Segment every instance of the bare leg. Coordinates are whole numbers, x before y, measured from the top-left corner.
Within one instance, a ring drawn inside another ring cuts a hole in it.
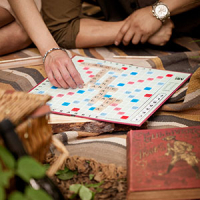
[[[96,47],[101,46],[105,46],[113,44],[116,36],[124,22],[123,21],[115,22],[107,22],[99,20],[89,19],[85,18],[80,20],[80,30],[76,38],[76,47],[79,48]]]
[[[24,29],[16,22],[11,14],[6,10],[0,7],[0,55],[2,55],[17,51],[27,47],[28,46],[32,43]]]

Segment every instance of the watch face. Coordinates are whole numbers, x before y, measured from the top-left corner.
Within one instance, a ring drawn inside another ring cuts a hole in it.
[[[164,5],[160,5],[156,6],[155,10],[155,14],[161,18],[167,17],[165,16],[168,14],[168,10],[166,6]]]

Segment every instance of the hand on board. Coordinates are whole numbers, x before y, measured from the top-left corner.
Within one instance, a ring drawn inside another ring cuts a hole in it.
[[[148,6],[135,11],[129,17],[125,19],[124,24],[118,33],[115,40],[115,44],[117,45],[121,43],[121,41],[124,45],[128,45],[131,41],[132,43],[132,44],[145,43],[150,37],[152,35],[158,31],[161,27],[162,26],[162,22],[154,17],[152,13],[152,7]]]
[[[55,50],[57,51],[53,51],[46,57],[44,65],[45,65],[45,69],[49,80],[53,85],[57,87],[68,88],[74,88],[72,89],[78,88],[76,87],[82,88],[84,83],[81,77],[81,76],[74,65],[72,61],[69,57],[65,51],[59,50]]]

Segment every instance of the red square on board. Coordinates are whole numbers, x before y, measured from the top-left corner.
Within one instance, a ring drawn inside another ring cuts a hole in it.
[[[88,70],[90,68],[88,67],[84,67],[83,70]]]
[[[57,97],[63,97],[65,95],[63,94],[58,94]]]
[[[75,93],[71,92],[68,92],[67,95],[73,95]]]
[[[134,84],[134,82],[129,81],[128,84]]]
[[[143,82],[145,81],[143,80],[138,80],[138,82],[142,83]]]
[[[79,111],[81,109],[79,108],[73,108],[72,111]]]
[[[145,94],[144,97],[151,97],[153,95],[151,94]]]
[[[172,74],[167,74],[166,77],[172,77],[174,75]]]
[[[128,116],[122,116],[121,119],[128,119],[130,117]]]

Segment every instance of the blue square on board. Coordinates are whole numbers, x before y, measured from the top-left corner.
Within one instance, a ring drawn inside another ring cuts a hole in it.
[[[51,89],[57,89],[59,87],[53,86],[52,85]]]
[[[123,83],[119,83],[117,86],[123,87],[125,84]]]
[[[113,97],[111,96],[113,95],[106,95],[108,94],[104,95],[104,97],[109,98]]]
[[[137,103],[139,100],[140,99],[132,99],[131,102]]]
[[[38,94],[44,94],[44,91],[39,91]]]
[[[65,102],[61,105],[64,106],[69,106],[71,104],[69,102]]]
[[[133,107],[131,108],[135,110],[139,108],[137,106],[133,106]]]
[[[79,101],[75,101],[72,103],[78,104],[81,102]]]
[[[149,87],[145,87],[144,90],[151,90],[153,88]]]
[[[92,111],[95,110],[96,107],[92,107],[88,109]]]
[[[94,91],[94,89],[90,88],[87,90],[90,92]]]
[[[77,91],[77,93],[82,94],[86,91],[84,90],[81,90]]]
[[[137,75],[139,73],[135,72],[131,72],[130,75]]]

